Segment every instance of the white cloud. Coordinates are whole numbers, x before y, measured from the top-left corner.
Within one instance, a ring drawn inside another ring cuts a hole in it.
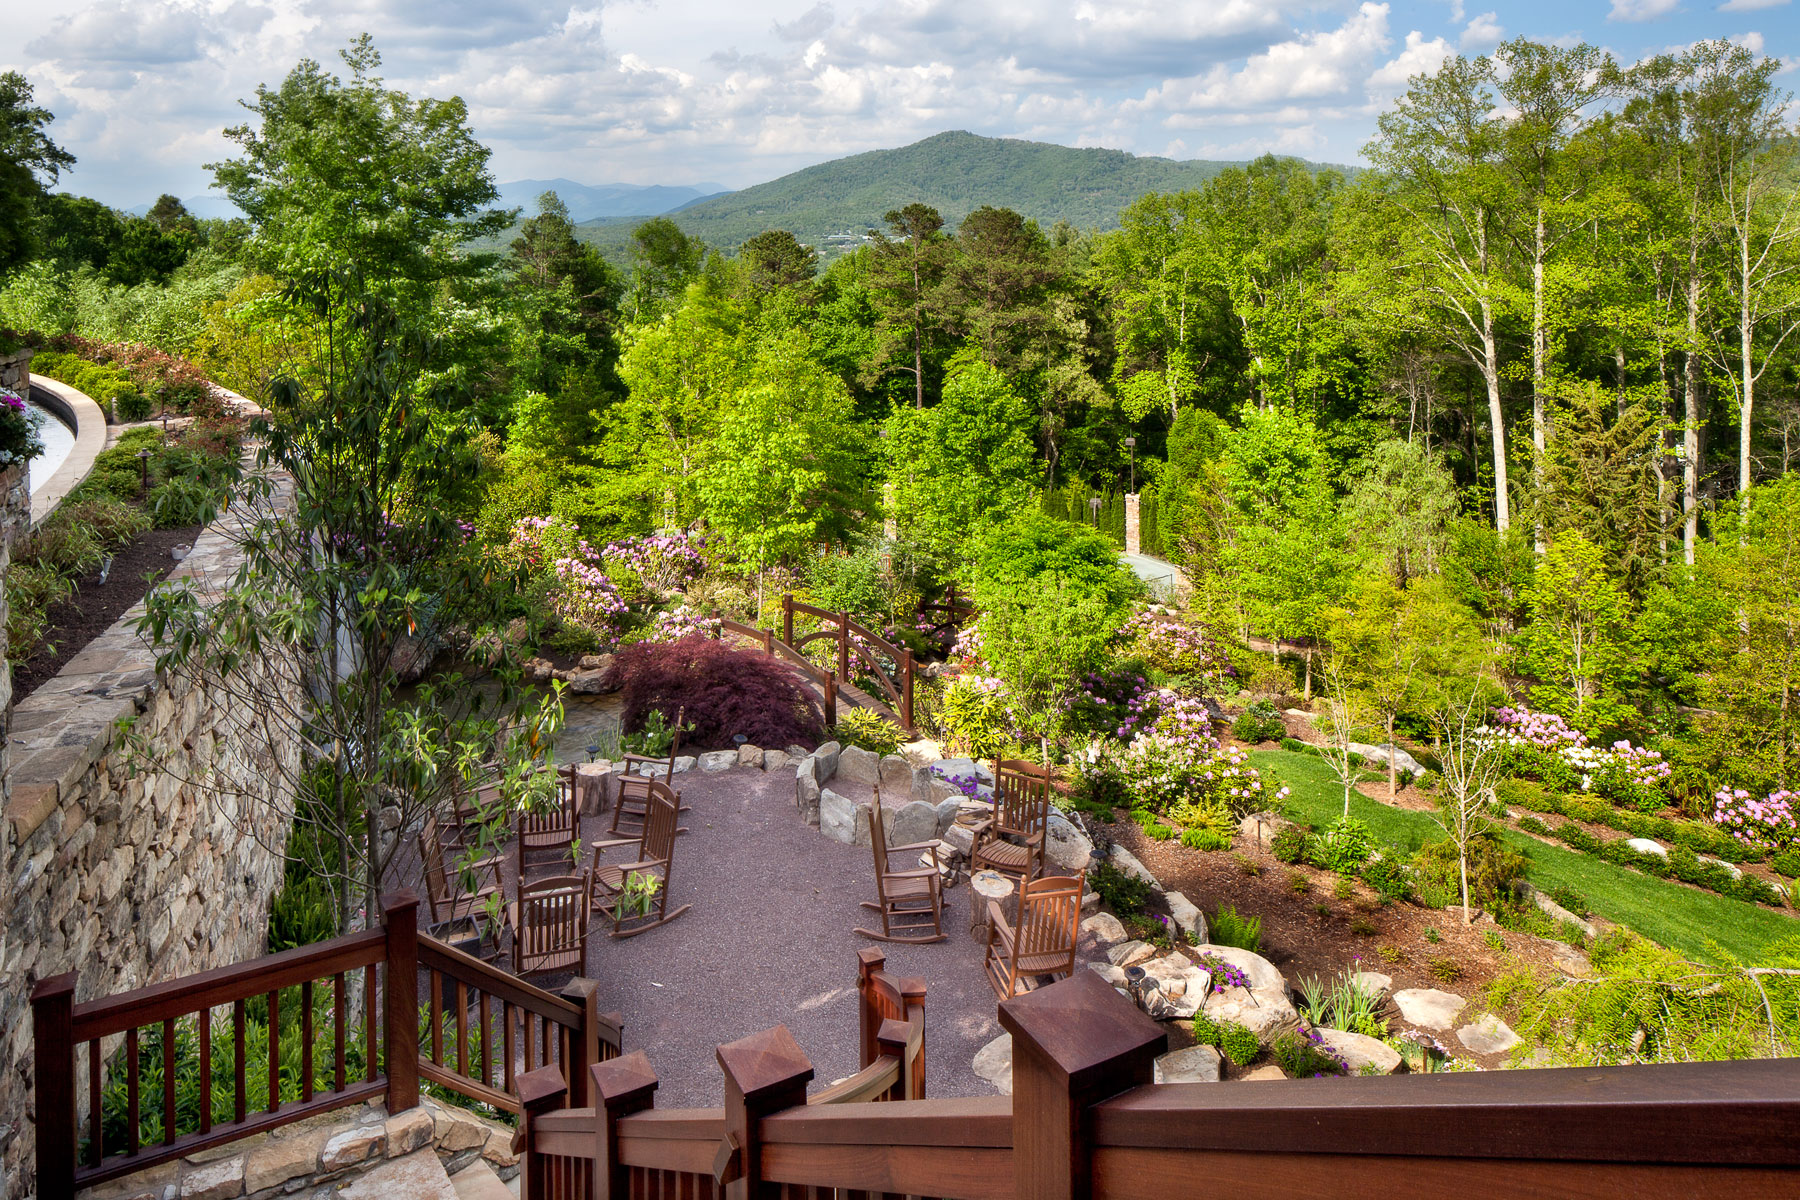
[[[1412,31],[1407,34],[1404,47],[1400,53],[1369,76],[1367,83],[1371,94],[1382,96],[1396,95],[1405,90],[1409,80],[1418,75],[1434,75],[1445,60],[1454,52],[1444,38],[1439,37],[1426,41],[1420,32]]]
[[[1499,23],[1496,12],[1487,12],[1477,16],[1468,23],[1460,38],[1460,48],[1467,53],[1484,53],[1495,48],[1505,38],[1505,28]]]
[[[1678,8],[1680,0],[1612,0],[1612,5],[1607,17],[1608,21],[1637,22],[1656,20],[1674,13]]]
[[[1781,6],[1787,4],[1790,0],[1728,0],[1719,6],[1717,11],[1726,12],[1745,12],[1760,11]]]

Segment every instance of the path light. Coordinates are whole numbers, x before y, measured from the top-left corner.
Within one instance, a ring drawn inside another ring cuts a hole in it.
[[[740,734],[734,734],[732,738],[734,745],[740,748],[748,741],[747,735]]]
[[[1098,526],[1098,516],[1102,503],[1102,499],[1098,496],[1094,496],[1088,501],[1092,514],[1093,523],[1097,529]]]
[[[143,491],[148,492],[148,464],[151,452],[147,448],[139,451],[137,455],[140,465],[141,487]]]
[[[586,748],[590,757],[590,761],[597,761],[598,753],[600,747],[598,743],[590,744]]]
[[[1130,461],[1130,492],[1135,494],[1137,490],[1135,486],[1135,450],[1136,440],[1134,436],[1127,436],[1122,442],[1127,449]]]

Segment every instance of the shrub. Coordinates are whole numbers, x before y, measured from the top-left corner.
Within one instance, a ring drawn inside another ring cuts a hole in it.
[[[1303,896],[1311,892],[1311,882],[1309,878],[1304,872],[1296,871],[1290,871],[1287,878],[1288,891],[1296,895]]]
[[[839,712],[839,720],[833,731],[833,736],[842,743],[870,750],[881,755],[891,754],[906,741],[906,734],[897,723],[869,709],[847,705]]]
[[[1180,839],[1182,846],[1201,851],[1219,851],[1229,849],[1233,841],[1229,834],[1210,828],[1191,828],[1181,832]]]
[[[1278,830],[1271,840],[1270,847],[1272,855],[1279,861],[1291,865],[1303,861],[1308,855],[1310,838],[1308,832],[1300,826],[1290,825]]]
[[[1601,847],[1600,838],[1571,823],[1566,823],[1555,829],[1555,835],[1575,850],[1591,854],[1598,853]]]
[[[15,555],[16,561],[35,564],[71,578],[80,576],[98,567],[105,556],[105,547],[96,532],[59,514],[46,522],[28,537]]]
[[[730,748],[734,735],[741,734],[756,745],[775,746],[817,741],[823,729],[815,704],[786,667],[760,653],[736,650],[721,642],[692,636],[674,643],[636,643],[620,650],[616,661],[623,701],[623,728],[629,733],[642,729],[650,711],[661,711],[667,718],[680,709],[693,729],[690,745],[697,749]]]
[[[115,423],[132,423],[146,420],[150,415],[152,406],[149,398],[136,390],[117,395],[113,402],[113,419]]]
[[[1114,809],[1129,806],[1130,798],[1123,777],[1107,756],[1103,755],[1092,761],[1077,760],[1071,795],[1074,807],[1110,821],[1114,818]]]
[[[1309,848],[1309,860],[1315,865],[1343,875],[1357,875],[1373,852],[1374,838],[1367,825],[1356,818],[1344,817],[1334,822],[1312,838]]]
[[[1319,748],[1290,737],[1285,737],[1280,740],[1279,744],[1282,749],[1291,752],[1319,756]]]
[[[1260,949],[1262,921],[1260,917],[1241,914],[1232,904],[1224,903],[1219,906],[1209,924],[1209,939],[1214,944],[1235,947],[1255,952]]]
[[[1549,836],[1551,831],[1549,825],[1535,817],[1523,817],[1517,823],[1517,827],[1522,831],[1542,836]]]
[[[1301,1078],[1347,1074],[1347,1067],[1342,1058],[1326,1044],[1317,1032],[1310,1030],[1283,1033],[1270,1041],[1268,1049],[1271,1059],[1292,1077]]]
[[[1522,855],[1509,849],[1492,830],[1472,839],[1468,848],[1468,882],[1470,904],[1492,910],[1513,904],[1530,862]],[[1419,891],[1422,902],[1429,893],[1434,900],[1448,893],[1450,903],[1461,903],[1461,887],[1459,861],[1455,845],[1447,838],[1425,843],[1415,857],[1414,866],[1422,881],[1430,881],[1430,889],[1422,882]]]
[[[98,495],[65,501],[58,509],[57,517],[87,528],[108,548],[119,546],[152,527],[152,519],[141,509],[108,495]]]
[[[1770,866],[1778,873],[1789,878],[1800,878],[1800,848],[1793,848],[1776,855],[1770,861]]]
[[[1545,893],[1551,900],[1569,912],[1581,917],[1588,916],[1590,911],[1583,895],[1567,884],[1554,886]]]
[[[1745,873],[1720,890],[1725,894],[1741,900],[1778,907],[1782,906],[1784,901],[1780,892],[1766,881]]]
[[[1411,873],[1404,864],[1395,857],[1383,856],[1371,860],[1362,871],[1362,878],[1377,894],[1382,901],[1389,902],[1405,900],[1411,895],[1413,885]]]
[[[1572,818],[1598,824],[1610,824],[1612,816],[1612,807],[1599,797],[1576,795],[1568,797],[1563,806],[1563,813]]]
[[[967,675],[955,677],[945,689],[938,718],[943,733],[952,746],[965,750],[975,759],[996,758],[1011,740],[1011,723],[1006,701],[999,680]]]
[[[1463,971],[1460,965],[1454,960],[1445,956],[1435,956],[1428,961],[1427,968],[1428,972],[1433,979],[1446,984],[1452,984],[1462,977]]]
[[[159,528],[171,528],[208,523],[216,516],[223,498],[217,490],[200,481],[186,478],[172,478],[150,489],[148,503]]]
[[[1102,862],[1088,873],[1088,883],[1110,909],[1121,918],[1138,915],[1144,911],[1150,892],[1150,885],[1135,876],[1128,874],[1110,862]]]
[[[1282,738],[1284,747],[1286,729],[1279,710],[1268,700],[1252,702],[1233,722],[1231,728],[1234,738],[1247,743],[1259,743]]]
[[[1495,794],[1500,803],[1509,808],[1520,808],[1535,812],[1555,814],[1564,812],[1564,802],[1562,798],[1539,782],[1514,778],[1501,781],[1495,788]]]

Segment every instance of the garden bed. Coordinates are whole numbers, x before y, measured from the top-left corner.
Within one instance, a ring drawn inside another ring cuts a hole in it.
[[[78,581],[75,592],[48,608],[47,626],[37,648],[27,657],[15,658],[12,664],[15,701],[24,699],[45,682],[55,677],[66,663],[111,626],[177,566],[170,552],[175,545],[192,545],[203,526],[193,525],[145,531],[115,551],[106,585],[99,584],[97,570]]]

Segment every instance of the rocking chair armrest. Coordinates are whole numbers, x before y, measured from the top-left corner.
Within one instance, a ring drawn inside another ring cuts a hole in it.
[[[882,871],[882,878],[891,880],[935,877],[939,876],[938,870],[934,868],[918,868],[904,871]]]
[[[908,852],[913,851],[935,850],[938,844],[937,839],[933,840],[896,846],[891,846],[887,848],[888,853]]]
[[[642,839],[635,837],[600,840],[587,843],[588,848],[597,851],[602,851],[619,846],[640,844]]]
[[[666,756],[662,757],[649,756],[626,752],[619,761],[627,763],[651,763],[666,766],[670,764],[670,757]]]
[[[975,836],[982,836],[988,833],[994,826],[994,817],[984,818],[968,827]]]
[[[658,867],[664,865],[659,861],[651,860],[619,864],[616,869],[624,873],[629,873],[636,870]]]
[[[1012,931],[1007,923],[999,901],[988,900],[988,921],[990,936],[990,944],[996,940],[1000,941],[1005,949],[1011,950],[1013,939]]]

